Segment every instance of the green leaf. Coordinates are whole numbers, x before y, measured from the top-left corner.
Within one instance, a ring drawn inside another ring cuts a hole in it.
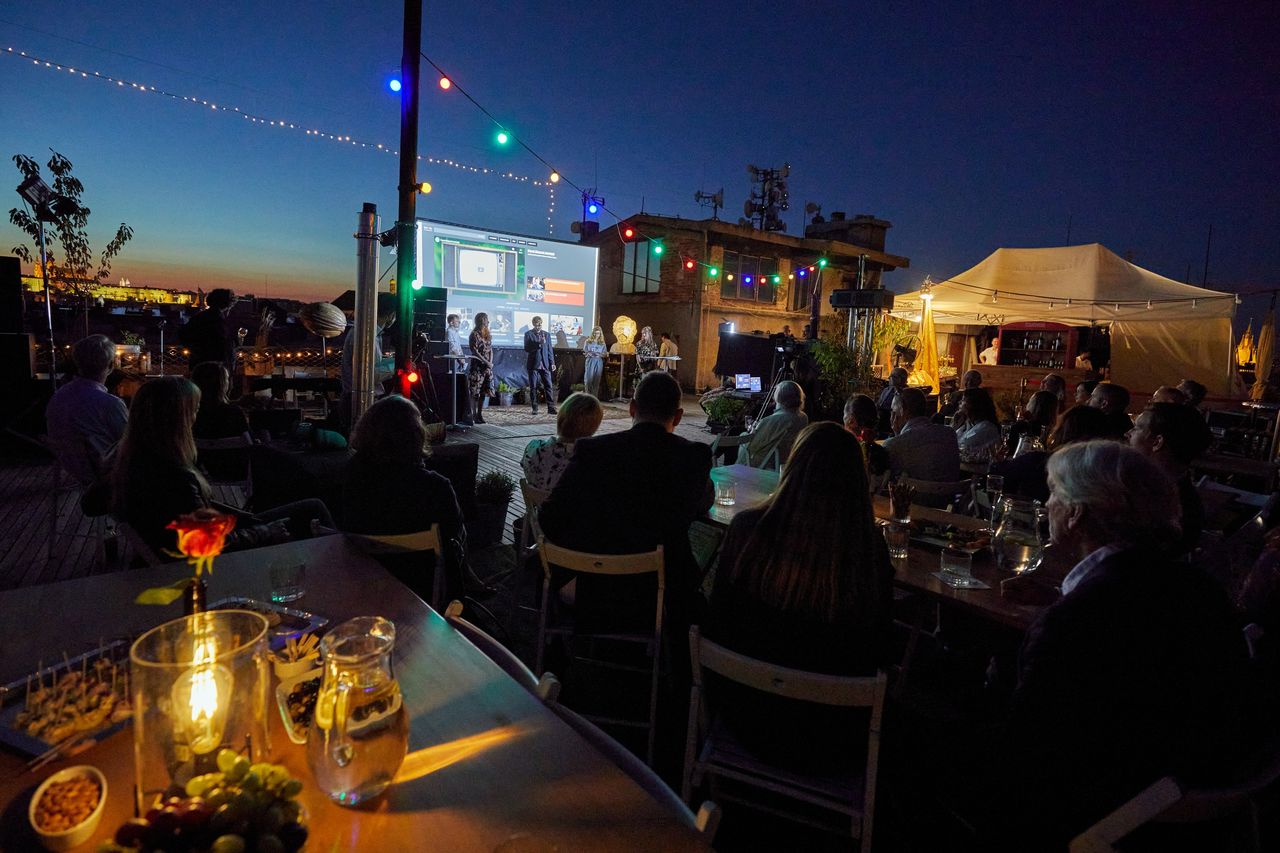
[[[169,585],[145,589],[134,600],[136,604],[149,605],[167,605],[172,603],[184,594],[193,581],[191,578],[184,578]]]

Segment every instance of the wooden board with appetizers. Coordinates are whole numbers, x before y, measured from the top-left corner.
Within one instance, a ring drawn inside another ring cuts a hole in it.
[[[953,548],[975,554],[991,544],[990,532],[984,529],[967,527],[921,519],[913,519],[911,523],[910,539],[914,543],[934,548]]]

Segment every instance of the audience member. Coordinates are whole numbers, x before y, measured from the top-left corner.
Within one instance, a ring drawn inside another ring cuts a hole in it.
[[[892,409],[894,401],[900,392],[906,388],[909,374],[905,368],[897,367],[890,371],[888,378],[888,384],[880,393],[875,402],[879,413],[877,427],[878,432],[882,434],[892,430]]]
[[[1003,476],[1003,494],[1022,497],[1044,503],[1049,500],[1049,489],[1047,477],[1047,462],[1053,452],[1065,446],[1079,442],[1109,438],[1110,425],[1106,417],[1100,410],[1084,406],[1073,406],[1061,415],[1046,442],[1046,450],[1033,451],[1016,458],[993,463],[990,473]]]
[[[1188,399],[1186,394],[1177,388],[1166,385],[1158,388],[1150,397],[1149,403],[1167,403],[1179,405],[1186,405]]]
[[[1108,418],[1112,437],[1124,439],[1132,428],[1133,423],[1126,410],[1130,402],[1130,392],[1123,386],[1109,382],[1101,382],[1096,386],[1089,399],[1088,405],[1101,410]]]
[[[1246,658],[1243,639],[1223,589],[1191,566],[1161,558],[1167,544],[1178,536],[1173,483],[1159,467],[1132,449],[1110,440],[1064,447],[1050,459],[1049,527],[1052,540],[1079,560],[1062,584],[1062,598],[1042,613],[1027,633],[1020,657],[1019,676],[995,777],[1002,789],[992,799],[1000,804],[993,821],[1009,850],[1063,849],[1068,840],[1158,779],[1169,775],[1190,786],[1216,782],[1241,756]]]
[[[970,370],[965,372],[961,378],[959,389],[949,394],[945,403],[940,406],[938,413],[933,416],[934,423],[947,423],[946,419],[954,416],[958,408],[963,390],[980,387],[982,382],[982,374],[976,370]]]
[[[201,391],[184,377],[162,377],[143,384],[135,395],[129,413],[128,425],[115,458],[112,475],[112,512],[131,526],[140,538],[159,555],[176,552],[176,534],[166,526],[177,517],[205,507],[236,514],[239,520],[227,547],[231,550],[310,536],[312,520],[331,528],[334,523],[322,501],[311,499],[252,514],[214,504],[209,485],[196,466],[196,448],[192,429],[200,403]]]
[[[808,423],[809,419],[802,410],[805,396],[797,382],[786,380],[777,384],[773,396],[777,408],[775,412],[756,423],[749,442],[746,447],[746,464],[757,468],[764,467],[771,453],[777,449],[779,464],[785,464],[797,435]]]
[[[1207,390],[1206,386],[1199,382],[1188,378],[1181,380],[1177,388],[1185,394],[1187,398],[1187,404],[1193,408],[1198,409],[1201,407],[1204,399],[1207,394]]]
[[[1087,405],[1090,397],[1092,393],[1099,383],[1099,380],[1093,379],[1086,379],[1077,384],[1075,391],[1074,405]]]
[[[1006,441],[1005,450],[1008,457],[1013,457],[1023,436],[1030,435],[1043,439],[1053,428],[1058,416],[1059,399],[1053,392],[1042,390],[1034,393],[1029,400],[1023,415],[1011,425]]]
[[[713,502],[710,447],[673,435],[683,416],[680,387],[672,375],[653,370],[640,378],[629,406],[634,425],[627,431],[577,440],[568,467],[538,514],[545,537],[561,546],[594,553],[638,553],[663,545],[666,577],[666,594],[672,637],[687,629],[701,577],[687,534],[691,523],[704,515]],[[578,624],[606,625],[621,629],[653,625],[653,578],[614,578],[583,576],[577,579],[576,600]]]
[[[762,505],[737,514],[725,537],[705,625],[706,636],[739,653],[785,667],[837,675],[872,675],[889,657],[893,570],[881,536],[874,523],[866,476],[855,439],[833,423],[816,423],[802,430],[777,491]],[[723,681],[711,684],[723,721],[749,746],[791,766],[837,765],[848,761],[867,734],[848,710],[771,697]]]
[[[883,445],[889,456],[891,474],[895,477],[904,476],[928,481],[949,482],[957,481],[960,476],[960,458],[957,436],[953,428],[930,422],[927,399],[919,389],[903,388],[893,400],[891,419],[894,436],[885,440]]]
[[[208,292],[205,300],[206,308],[195,315],[179,330],[179,339],[189,351],[188,364],[196,365],[209,361],[221,362],[229,368],[234,367],[234,339],[225,321],[236,301],[233,291],[223,288],[216,288]]]
[[[105,335],[91,335],[75,343],[72,353],[77,375],[57,390],[49,401],[46,411],[48,437],[60,465],[84,488],[91,486],[110,467],[104,462],[124,434],[129,412],[122,400],[108,392],[105,382],[115,364],[115,345]]]
[[[243,409],[229,402],[230,373],[222,362],[205,362],[195,366],[191,373],[191,380],[200,391],[200,404],[193,427],[193,436],[198,439],[219,439],[246,435],[249,430],[248,419]]]
[[[1205,511],[1191,475],[1190,466],[1195,459],[1207,450],[1212,440],[1212,435],[1207,425],[1195,410],[1184,404],[1173,402],[1153,402],[1138,416],[1128,438],[1130,445],[1152,459],[1176,484],[1181,511],[1181,549],[1188,553],[1197,548],[1205,520]]]
[[[875,439],[878,416],[874,401],[868,396],[859,394],[847,400],[844,407],[843,420],[845,429],[855,436],[859,441],[867,470],[872,477],[879,477],[889,470],[890,463],[888,453]]]
[[[427,431],[416,405],[400,396],[389,396],[373,404],[358,420],[350,440],[355,452],[342,474],[341,528],[349,532],[374,535],[406,534],[424,531],[439,523],[442,542],[461,543],[465,536],[461,510],[450,480],[426,468],[423,460],[428,451]],[[422,558],[416,555],[384,559],[384,565],[420,596],[429,600],[433,580],[422,572]],[[464,586],[457,546],[446,547],[446,591],[449,596],[462,595]]]
[[[1066,380],[1061,375],[1054,373],[1049,373],[1041,380],[1039,390],[1049,392],[1055,395],[1058,399],[1059,403],[1058,407],[1060,411],[1066,407],[1067,385]]]
[[[989,462],[994,450],[1001,440],[1001,431],[996,410],[990,394],[983,388],[970,388],[964,390],[953,422],[958,444],[961,462],[980,463]]]
[[[535,488],[546,491],[553,489],[568,466],[576,441],[594,435],[602,422],[603,409],[597,398],[584,392],[574,392],[559,406],[557,417],[557,434],[554,438],[532,440],[526,447],[522,459],[522,469],[529,484]]]

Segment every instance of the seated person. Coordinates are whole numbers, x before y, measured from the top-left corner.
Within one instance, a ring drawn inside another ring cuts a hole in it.
[[[737,652],[784,667],[836,675],[873,675],[889,656],[893,570],[882,538],[874,522],[866,476],[855,438],[833,423],[816,423],[802,430],[776,492],[761,506],[739,512],[730,525],[724,541],[705,625],[705,636]],[[776,761],[808,767],[839,765],[866,744],[865,711],[858,727],[855,712],[770,696],[725,682],[712,682],[713,702],[724,721],[746,745]]]
[[[989,462],[1001,439],[1001,430],[995,406],[989,393],[983,388],[970,388],[961,392],[961,400],[952,424],[956,435],[961,462],[980,464]]]
[[[962,393],[965,389],[981,387],[982,375],[978,370],[970,370],[965,372],[961,378],[960,389],[949,394],[946,402],[941,405],[938,412],[932,417],[935,423],[946,423],[946,419],[954,417],[959,406]]]
[[[1170,403],[1180,405],[1186,405],[1188,398],[1184,392],[1172,386],[1165,385],[1157,389],[1150,397],[1149,403]]]
[[[357,421],[350,444],[356,451],[341,474],[341,529],[353,533],[379,535],[417,533],[439,523],[441,541],[448,554],[451,542],[465,542],[463,519],[454,490],[447,478],[426,468],[423,460],[428,450],[426,427],[416,406],[401,396],[388,396],[374,403]],[[420,555],[386,557],[383,564],[421,598],[429,599],[432,586],[431,576],[424,577]],[[446,559],[446,596],[459,596],[464,593],[460,559]]]
[[[1079,833],[1161,777],[1170,776],[1192,786],[1219,784],[1244,755],[1247,673],[1246,646],[1223,588],[1191,566],[1170,560],[1167,546],[1178,539],[1176,492],[1166,473],[1139,452],[1111,440],[1074,444],[1055,453],[1049,464],[1049,524],[1052,541],[1079,560],[1062,583],[1062,598],[1041,613],[1027,633],[1020,655],[1018,681],[992,775],[1000,789],[991,799],[1000,804],[991,821],[1003,841],[983,847],[1022,850],[1061,849]]]
[[[895,477],[904,476],[927,481],[952,482],[960,480],[960,456],[956,432],[951,427],[931,423],[927,398],[918,388],[904,388],[895,395],[892,406],[891,422],[895,435],[882,443],[889,456],[891,474]]]
[[[230,373],[222,362],[205,362],[196,366],[191,372],[191,380],[201,392],[200,405],[192,431],[196,439],[221,439],[247,435],[249,429],[247,417],[243,409],[229,402]]]
[[[1099,383],[1097,379],[1086,379],[1077,384],[1075,391],[1074,405],[1087,405],[1092,393]]]
[[[858,439],[868,473],[873,478],[879,477],[889,470],[889,461],[888,452],[875,441],[876,424],[878,417],[874,402],[869,396],[858,394],[846,401],[843,416],[844,428]]]
[[[1032,435],[1038,438],[1046,436],[1053,428],[1058,416],[1058,408],[1059,400],[1055,394],[1041,390],[1032,395],[1022,416],[1011,425],[1005,444],[1005,455],[1012,459],[1023,436]]]
[[[1110,427],[1111,437],[1124,440],[1133,427],[1133,423],[1126,410],[1130,403],[1130,392],[1123,386],[1109,382],[1101,382],[1096,386],[1089,399],[1088,405],[1099,409],[1107,416]]]
[[[105,382],[116,362],[115,345],[105,335],[91,335],[75,343],[72,353],[77,375],[57,390],[48,403],[46,414],[49,441],[60,465],[85,489],[92,485],[110,468],[105,461],[123,436],[128,418],[128,411],[123,401],[108,391]]]
[[[763,467],[774,449],[778,450],[779,464],[785,464],[796,436],[808,423],[808,417],[802,410],[805,396],[797,382],[787,380],[778,383],[772,396],[778,409],[755,424],[750,440],[746,447],[746,464],[758,468]]]
[[[907,388],[909,373],[905,368],[895,367],[889,373],[887,386],[881,390],[876,400],[878,415],[877,430],[879,434],[884,434],[893,430],[892,419],[892,410],[894,401],[900,392]]]
[[[1199,410],[1207,393],[1207,388],[1200,382],[1190,379],[1182,379],[1177,387],[1187,398],[1186,404],[1195,409]]]
[[[648,551],[661,544],[664,549],[667,608],[672,620],[667,627],[677,635],[688,627],[702,578],[689,541],[688,527],[713,505],[710,446],[674,435],[674,429],[683,417],[680,388],[674,377],[664,371],[651,371],[641,378],[629,406],[634,426],[629,430],[577,440],[567,469],[538,513],[546,539],[564,547],[585,552],[623,554]],[[616,578],[581,576],[575,593],[578,625],[598,624],[627,630],[653,626],[653,578]]]
[[[166,526],[179,516],[205,507],[235,514],[239,519],[226,548],[230,550],[310,537],[312,520],[331,528],[334,523],[322,501],[312,499],[289,504],[264,512],[252,514],[214,504],[207,480],[195,466],[196,450],[192,429],[201,397],[199,389],[186,378],[173,376],[150,380],[141,386],[133,399],[127,427],[114,461],[112,476],[112,510],[160,557],[176,553],[176,534]]]
[[[1078,442],[1109,438],[1110,424],[1100,410],[1084,406],[1074,406],[1062,414],[1046,442],[1046,450],[1032,451],[1014,459],[1008,459],[993,463],[989,473],[1003,476],[1003,494],[1021,497],[1046,503],[1050,497],[1047,476],[1047,463],[1052,453],[1065,446]]]
[[[521,463],[525,478],[532,487],[546,491],[552,490],[567,467],[577,440],[594,435],[602,422],[603,408],[594,396],[581,392],[575,392],[562,402],[557,411],[557,434],[554,438],[533,440],[526,446]]]
[[[1061,375],[1054,373],[1049,373],[1041,380],[1039,390],[1047,391],[1053,394],[1058,398],[1059,404],[1059,410],[1064,409],[1066,404],[1067,384],[1065,379]]]
[[[1210,446],[1212,435],[1206,423],[1194,409],[1182,403],[1160,402],[1150,404],[1138,417],[1128,439],[1131,446],[1150,458],[1176,483],[1181,512],[1181,526],[1180,551],[1189,553],[1198,547],[1205,520],[1205,511],[1191,474],[1190,465]]]

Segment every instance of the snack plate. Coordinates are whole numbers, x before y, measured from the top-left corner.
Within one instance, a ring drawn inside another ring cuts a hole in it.
[[[41,756],[57,744],[31,735],[17,728],[17,717],[25,708],[28,682],[42,681],[47,685],[69,672],[78,673],[89,669],[97,660],[102,659],[115,663],[122,671],[121,686],[125,685],[129,666],[128,657],[132,639],[117,639],[85,653],[33,672],[27,676],[0,687],[0,743],[28,756]],[[113,722],[107,723],[94,729],[75,731],[75,735],[100,739],[114,732],[125,725],[129,718]],[[132,699],[127,695],[117,698]]]
[[[917,544],[940,550],[949,547],[973,555],[988,547],[990,543],[985,543],[977,545],[969,544],[959,544],[943,536],[913,532],[909,536],[911,542]]]
[[[318,634],[330,622],[327,617],[273,603],[242,597],[225,597],[209,605],[209,610],[230,609],[242,609],[259,613],[268,619],[269,625],[268,635],[270,649],[275,652],[283,649],[290,637],[298,638],[307,633]]]
[[[287,735],[293,743],[302,744],[307,742],[309,727],[301,727],[295,724],[289,710],[289,695],[295,686],[311,679],[321,679],[323,672],[322,668],[317,667],[311,670],[281,681],[277,686],[275,691],[278,706]]]

